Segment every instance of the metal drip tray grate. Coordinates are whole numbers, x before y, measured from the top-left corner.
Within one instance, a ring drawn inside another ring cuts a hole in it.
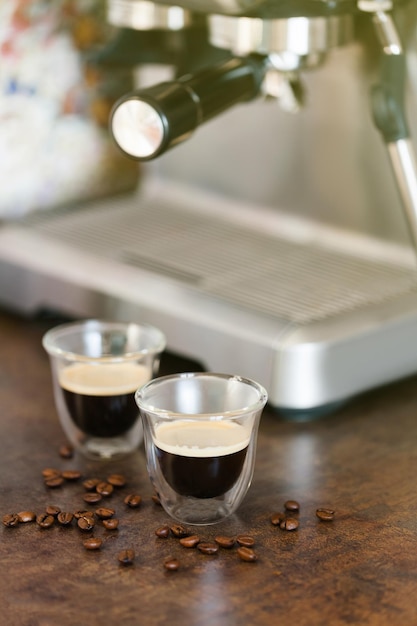
[[[170,202],[119,198],[78,209],[35,214],[25,220],[24,224],[47,236],[83,251],[173,278],[201,291],[234,304],[285,320],[302,324],[394,298],[399,294],[416,289],[417,277],[414,271],[405,267],[359,257],[320,245],[298,243],[285,238],[254,230],[244,225],[216,216],[181,208]]]

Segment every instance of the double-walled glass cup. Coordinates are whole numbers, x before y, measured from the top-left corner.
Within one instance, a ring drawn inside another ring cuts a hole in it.
[[[154,487],[166,512],[176,520],[184,523],[201,525],[219,522],[236,511],[248,490],[253,476],[259,420],[267,399],[267,394],[263,387],[254,381],[237,376],[211,373],[186,373],[157,378],[137,390],[135,397],[143,419],[144,435],[148,471]]]
[[[49,355],[51,364],[55,402],[61,425],[70,443],[88,458],[111,459],[128,454],[136,450],[143,438],[142,424],[135,400],[135,391],[158,373],[160,353],[165,349],[165,337],[161,331],[151,326],[132,323],[109,322],[96,320],[87,320],[57,326],[46,333],[43,338],[43,346]]]

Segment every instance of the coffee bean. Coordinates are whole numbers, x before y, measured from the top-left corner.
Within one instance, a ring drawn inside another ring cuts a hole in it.
[[[335,511],[331,509],[325,508],[318,508],[316,511],[316,516],[322,521],[333,521],[335,513]]]
[[[127,505],[131,508],[135,508],[139,507],[142,501],[142,499],[140,495],[134,494],[130,494],[125,497],[124,502]]]
[[[135,558],[135,554],[134,550],[130,549],[125,549],[121,551],[120,551],[118,555],[118,561],[123,565],[131,565],[133,562]]]
[[[3,524],[7,527],[13,527],[18,526],[19,522],[19,518],[17,514],[5,514],[3,518]]]
[[[46,468],[42,470],[42,475],[44,479],[56,478],[61,476],[61,472],[58,470],[54,468]]]
[[[155,504],[161,506],[161,502],[159,496],[157,494],[153,494],[151,498],[154,503]]]
[[[188,548],[194,548],[200,541],[200,539],[198,535],[191,535],[186,537],[182,537],[179,541],[179,542],[183,547]]]
[[[54,515],[50,515],[46,513],[41,513],[43,514],[38,515],[36,519],[37,524],[42,528],[48,528],[52,527],[55,521]]]
[[[95,522],[93,518],[89,516],[83,516],[78,519],[77,522],[78,527],[83,531],[89,531],[93,529],[95,525]]]
[[[82,509],[74,512],[74,516],[77,520],[78,519],[85,516],[93,518],[94,516],[94,515],[93,511]]]
[[[80,479],[81,477],[81,472],[77,470],[66,470],[62,472],[62,476],[65,480],[70,481],[75,481]]]
[[[242,546],[248,547],[252,547],[255,543],[255,539],[251,536],[247,535],[239,535],[236,539],[237,543]]]
[[[285,509],[289,511],[298,512],[300,508],[300,506],[298,502],[294,500],[287,500],[284,504]]]
[[[180,565],[178,559],[172,557],[168,557],[164,562],[164,567],[169,571],[176,571],[179,569]]]
[[[71,445],[67,444],[65,444],[60,446],[59,451],[59,455],[63,458],[68,459],[73,457],[74,453],[74,449]]]
[[[109,483],[104,481],[99,483],[98,483],[96,487],[96,491],[101,495],[106,497],[110,496],[113,492],[114,491],[114,487]]]
[[[168,538],[170,534],[170,529],[168,525],[163,525],[155,530],[155,535],[160,538]]]
[[[117,530],[117,529],[119,525],[119,520],[115,518],[112,518],[108,519],[103,519],[102,522],[103,526],[108,530]]]
[[[229,549],[233,547],[235,543],[235,539],[233,537],[223,536],[215,536],[215,541],[220,547],[224,548]]]
[[[88,550],[96,550],[100,549],[102,545],[102,541],[100,538],[96,537],[90,537],[83,540],[83,542],[84,547]]]
[[[246,562],[253,562],[257,560],[257,556],[253,549],[249,547],[243,546],[242,546],[237,549],[237,553],[240,559]]]
[[[58,506],[52,505],[48,505],[47,507],[46,505],[45,511],[48,515],[52,515],[52,516],[56,517],[61,510]]]
[[[51,488],[57,488],[61,487],[64,482],[64,480],[62,476],[56,476],[54,477],[45,479],[44,483],[46,487]]]
[[[96,492],[88,492],[83,495],[83,499],[86,503],[91,504],[97,503],[101,501],[103,496]]]
[[[280,512],[275,512],[277,513],[273,513],[270,519],[272,524],[275,525],[280,525],[281,522],[285,519],[285,515],[284,514]]]
[[[101,519],[107,519],[111,518],[115,514],[115,510],[111,508],[101,507],[97,509],[96,508],[95,515]]]
[[[282,530],[291,531],[297,530],[299,526],[299,523],[297,519],[291,518],[286,518],[280,522],[280,527]]]
[[[36,520],[36,516],[35,512],[31,511],[23,511],[19,513],[18,512],[18,516],[19,522],[24,523],[32,522]]]
[[[82,483],[84,487],[87,491],[91,491],[95,490],[96,486],[101,482],[103,482],[100,479],[96,478],[91,478],[87,479]]]
[[[126,479],[123,475],[119,474],[112,474],[107,478],[107,482],[113,486],[116,487],[120,488],[126,485]]]
[[[71,524],[74,516],[71,512],[59,512],[57,516],[57,520],[61,526],[67,526]]]
[[[191,534],[190,533],[185,527],[180,524],[173,524],[169,527],[174,536],[178,538],[182,538],[187,536]]]
[[[209,555],[213,555],[218,553],[219,549],[219,545],[213,542],[202,542],[197,545],[197,548],[204,554]]]

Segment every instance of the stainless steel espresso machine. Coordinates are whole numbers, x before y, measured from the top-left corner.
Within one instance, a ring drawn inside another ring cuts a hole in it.
[[[328,413],[358,393],[417,372],[417,278],[415,252],[417,241],[417,171],[413,140],[413,83],[417,70],[413,39],[417,42],[417,14],[414,0],[182,0],[174,6],[155,0],[109,0],[108,21],[118,30],[111,45],[97,53],[93,62],[133,69],[137,88],[116,102],[109,121],[110,133],[127,158],[142,162],[142,181],[136,193],[74,207],[42,212],[0,227],[0,304],[29,313],[48,307],[70,315],[140,320],[159,326],[167,335],[169,349],[199,361],[207,369],[240,374],[260,381],[268,390],[270,403],[289,419],[307,419]]]

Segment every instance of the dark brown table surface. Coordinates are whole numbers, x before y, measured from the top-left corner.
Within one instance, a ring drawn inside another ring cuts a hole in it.
[[[417,380],[412,378],[360,396],[330,417],[307,423],[285,423],[270,408],[264,412],[259,433],[257,462],[252,487],[237,514],[218,525],[197,529],[200,538],[209,540],[220,534],[252,534],[258,559],[254,564],[240,561],[234,548],[211,557],[181,546],[176,538],[158,539],[154,529],[170,520],[153,501],[142,450],[122,462],[96,464],[76,456],[69,460],[59,457],[59,447],[65,440],[54,409],[48,359],[41,345],[42,333],[55,323],[49,318],[25,319],[0,311],[0,404],[1,426],[0,449],[0,494],[1,516],[29,509],[41,514],[50,503],[70,512],[84,507],[82,482],[68,483],[57,489],[46,489],[42,477],[43,468],[79,469],[85,477],[105,478],[111,473],[124,473],[129,484],[99,504],[113,507],[120,522],[118,531],[106,531],[97,525],[95,535],[104,538],[100,552],[89,552],[82,546],[84,535],[77,527],[41,529],[35,522],[8,528],[0,524],[0,623],[9,626],[87,626],[95,624],[249,626],[284,623],[305,626],[349,624],[372,625],[417,625]],[[287,498],[300,501],[299,530],[284,531],[270,524],[271,513],[282,510]],[[189,363],[168,355],[162,360],[161,373],[190,369]],[[118,564],[117,555],[124,548],[135,549],[135,563],[128,567]],[[131,510],[122,502],[126,493],[137,493],[143,497],[141,508]],[[336,511],[333,522],[320,522],[315,514],[317,507],[331,507]],[[180,570],[169,573],[162,564],[170,554],[180,559]]]

